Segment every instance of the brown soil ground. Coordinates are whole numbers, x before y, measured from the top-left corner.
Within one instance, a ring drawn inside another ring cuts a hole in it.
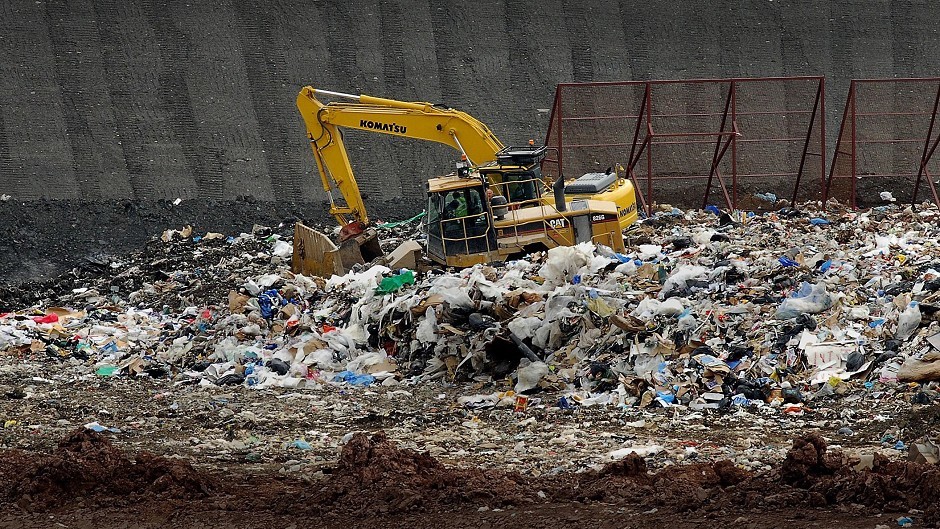
[[[128,454],[115,447],[106,436],[79,429],[64,438],[50,454],[12,450],[0,452],[0,500],[8,507],[0,518],[0,527],[360,527],[380,525],[386,527],[625,527],[727,525],[738,527],[873,527],[879,523],[896,525],[897,512],[914,517],[918,527],[934,526],[940,518],[936,502],[940,489],[940,471],[935,467],[891,461],[876,455],[872,470],[855,471],[855,463],[814,435],[797,438],[783,463],[772,471],[755,475],[736,468],[728,461],[679,465],[650,473],[644,460],[634,454],[595,471],[535,477],[507,471],[447,467],[429,455],[398,447],[382,434],[355,434],[343,449],[335,466],[323,479],[239,472],[237,468],[195,469],[189,462],[141,452]]]

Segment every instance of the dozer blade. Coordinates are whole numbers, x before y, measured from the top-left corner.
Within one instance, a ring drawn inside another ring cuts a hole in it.
[[[334,274],[343,275],[355,264],[364,264],[383,256],[379,243],[377,232],[373,229],[368,229],[359,234],[344,241],[337,247],[326,235],[298,222],[295,226],[292,262],[292,272],[301,274],[328,277]]]

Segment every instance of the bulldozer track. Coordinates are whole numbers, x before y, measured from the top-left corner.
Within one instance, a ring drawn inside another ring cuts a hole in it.
[[[79,192],[83,198],[93,199],[101,196],[101,189],[99,177],[102,164],[101,156],[97,151],[92,140],[94,136],[88,121],[87,114],[92,107],[87,94],[93,89],[87,76],[87,65],[83,65],[81,55],[75,55],[75,44],[93,42],[97,37],[93,20],[69,18],[67,24],[62,16],[69,11],[65,1],[59,0],[50,0],[46,5],[46,15],[50,39],[55,53],[57,82],[60,87],[68,87],[68,90],[60,90],[63,108],[63,116],[71,149],[72,166],[79,188]]]
[[[620,23],[625,39],[629,39],[631,43],[631,47],[628,54],[631,74],[631,79],[635,80],[643,77],[643,69],[641,65],[648,64],[650,55],[649,45],[649,41],[644,33],[637,34],[637,28],[629,23],[637,16],[636,12],[637,8],[636,3],[629,0],[621,0],[618,4],[620,16]]]
[[[458,60],[456,54],[463,51],[457,44],[458,40],[453,37],[458,30],[454,27],[454,18],[450,11],[450,7],[432,4],[431,9],[432,32],[437,57],[439,82],[441,94],[444,103],[453,106],[457,105],[462,99],[461,81],[458,71]]]
[[[403,44],[405,35],[401,7],[396,3],[389,0],[383,0],[380,4],[380,10],[383,29],[381,37],[382,47],[384,83],[391,93],[399,93],[406,88],[406,80],[403,57],[404,57]]]
[[[192,175],[195,180],[199,195],[211,199],[223,199],[223,183],[221,169],[215,156],[209,156],[193,113],[191,96],[186,77],[186,68],[191,62],[191,52],[188,38],[175,25],[167,3],[158,3],[153,0],[144,0],[143,7],[146,17],[160,43],[159,99],[163,110],[171,116],[170,127],[174,140],[178,142],[183,153],[187,172]]]
[[[307,154],[299,149],[297,144],[290,141],[292,135],[302,136],[294,107],[285,103],[277,87],[288,82],[283,73],[285,68],[280,49],[271,35],[269,25],[257,16],[262,7],[254,2],[233,1],[232,6],[236,15],[238,38],[246,73],[249,92],[261,133],[263,153],[266,159],[267,172],[272,183],[275,198],[288,201],[296,201],[303,193],[303,166],[299,156]]]
[[[595,34],[591,30],[586,18],[584,3],[578,0],[564,0],[563,7],[570,37],[569,42],[571,53],[572,76],[574,82],[585,82],[595,80],[592,50],[590,44],[591,40],[584,36]]]
[[[157,197],[153,180],[147,176],[145,155],[143,155],[142,120],[132,95],[133,91],[130,80],[131,73],[124,64],[123,58],[118,56],[123,47],[123,43],[115,29],[121,22],[113,19],[120,11],[118,7],[122,3],[112,0],[100,0],[94,4],[99,39],[101,43],[105,76],[108,83],[108,89],[117,125],[117,139],[121,145],[133,198]]]
[[[12,180],[12,189],[26,189],[26,186],[21,187],[20,182],[22,178],[14,168],[11,160],[9,142],[6,130],[5,120],[2,112],[0,112],[0,178]]]
[[[355,16],[350,12],[350,7],[345,3],[336,4],[328,1],[316,0],[314,3],[317,7],[325,32],[327,48],[332,59],[328,68],[332,78],[336,80],[335,90],[353,93],[362,92],[366,80],[358,64],[357,50],[361,46],[352,35],[348,28],[356,26]],[[392,165],[381,172],[373,164],[363,163],[362,152],[358,150],[350,154],[350,161],[357,175],[358,185],[364,198],[385,194],[389,189],[400,189],[401,175]],[[353,131],[346,131],[349,138],[356,138],[355,143],[374,156],[384,160],[400,156],[401,151],[394,152],[389,148],[390,138],[377,138]],[[383,35],[380,39],[382,50],[377,56],[382,58],[382,82],[387,83],[385,67],[391,60],[387,54],[386,43],[387,36]],[[384,21],[382,14],[384,7],[380,5],[378,16]]]
[[[362,76],[357,67],[357,44],[349,29],[354,26],[354,22],[345,3],[333,5],[329,2],[319,0],[314,3],[318,8],[328,38],[327,45],[330,55],[334,59],[330,61],[329,67],[334,78],[340,82],[338,89],[349,91],[361,90]]]

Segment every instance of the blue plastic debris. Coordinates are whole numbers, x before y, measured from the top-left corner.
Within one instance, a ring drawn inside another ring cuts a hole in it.
[[[93,431],[99,433],[106,431],[113,433],[121,433],[121,429],[114,427],[106,427],[101,425],[97,422],[92,422],[84,425],[85,428]]]
[[[908,527],[912,525],[914,521],[912,518],[906,516],[897,518],[897,522],[900,527]]]
[[[787,267],[794,267],[799,266],[799,263],[790,259],[786,257],[781,257],[777,259],[779,260],[778,261],[782,266]]]
[[[820,265],[820,271],[824,273],[828,271],[831,268],[832,264],[832,260],[830,259],[831,260],[827,260]]]
[[[671,392],[661,391],[656,393],[657,399],[661,400],[666,403],[672,404],[675,400],[676,397]]]
[[[258,302],[260,307],[261,313],[264,318],[269,319],[273,317],[276,308],[287,303],[274,288],[264,292],[258,296]]]
[[[312,449],[312,447],[308,442],[299,439],[292,442],[292,446],[301,450],[307,451]]]
[[[714,205],[707,205],[704,209],[705,211],[710,212],[716,215],[720,215],[720,211],[718,207]]]
[[[371,375],[365,374],[359,375],[347,370],[336,374],[334,377],[334,382],[345,382],[354,386],[367,386],[372,384],[375,382],[375,378]]]
[[[816,226],[825,225],[829,225],[830,223],[831,222],[826,219],[822,218],[812,218],[810,221],[811,224]]]

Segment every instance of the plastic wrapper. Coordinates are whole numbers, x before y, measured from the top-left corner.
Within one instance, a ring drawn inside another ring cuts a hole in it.
[[[817,314],[824,311],[832,306],[833,301],[824,284],[820,283],[813,285],[804,282],[798,291],[791,296],[785,299],[778,308],[775,317],[778,319],[792,319],[804,314]]]
[[[520,393],[530,390],[536,387],[544,376],[550,373],[548,365],[543,362],[530,362],[526,364],[525,359],[516,372],[517,376],[517,383],[515,384],[514,391]]]

